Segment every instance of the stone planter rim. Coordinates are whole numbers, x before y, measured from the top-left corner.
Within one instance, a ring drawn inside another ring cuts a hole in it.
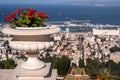
[[[18,29],[17,27],[17,29],[9,28],[5,28],[1,31],[5,34],[14,35],[29,35],[27,36],[34,35],[47,35],[51,34],[58,33],[60,32],[60,28],[59,27],[55,25],[51,25],[50,27],[41,27],[43,28],[39,27],[34,27],[28,28],[30,27],[26,28],[22,29],[24,28],[22,27]]]

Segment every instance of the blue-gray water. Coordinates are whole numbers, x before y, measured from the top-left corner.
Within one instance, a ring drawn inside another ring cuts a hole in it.
[[[10,13],[14,11],[19,8],[24,8],[29,7],[35,9],[39,11],[41,11],[49,15],[49,17],[50,17],[48,21],[52,22],[53,21],[67,21],[75,19],[76,20],[90,20],[91,23],[96,24],[114,24],[119,25],[120,23],[120,6],[111,6],[105,7],[104,5],[104,7],[88,6],[69,5],[2,5],[1,3],[0,8],[0,23],[5,23],[4,20],[5,17]]]

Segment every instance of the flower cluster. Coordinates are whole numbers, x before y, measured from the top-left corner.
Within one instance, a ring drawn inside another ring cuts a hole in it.
[[[44,21],[46,19],[48,19],[48,15],[47,15],[42,12],[37,12],[36,10],[29,8],[23,9],[25,8],[21,9],[18,9],[14,12],[7,16],[5,19],[6,22],[9,22],[13,25],[11,26],[22,27],[41,27],[45,26]]]

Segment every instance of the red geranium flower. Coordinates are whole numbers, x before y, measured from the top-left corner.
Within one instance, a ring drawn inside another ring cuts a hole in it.
[[[12,17],[13,19],[16,18],[16,14],[15,13],[12,13],[9,15],[11,19]]]
[[[19,13],[22,11],[19,9],[17,9],[16,12]]]
[[[36,11],[32,9],[30,9],[29,13],[34,14]]]
[[[12,13],[4,19],[6,20],[4,21],[8,22],[12,19],[15,19],[16,17],[15,13]]]
[[[48,18],[48,15],[45,14],[41,12],[36,12],[36,10],[29,8],[25,8],[27,9],[21,8],[23,9],[18,9],[13,13],[12,13],[8,16],[5,18],[5,22],[9,22],[13,24],[15,26],[19,26],[17,27],[24,26],[32,27],[39,26],[37,27],[41,26],[44,26],[44,20]]]
[[[37,12],[37,15],[42,18],[44,19],[48,18],[48,15],[45,14],[41,12]]]
[[[34,14],[29,12],[28,11],[27,15],[30,19],[34,18]]]
[[[5,20],[5,22],[9,22],[10,21],[10,17],[6,17]]]

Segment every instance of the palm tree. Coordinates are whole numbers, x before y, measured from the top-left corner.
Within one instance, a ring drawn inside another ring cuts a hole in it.
[[[98,73],[98,75],[96,80],[111,80],[109,70],[108,72],[107,68],[104,69],[99,71],[101,72]]]

